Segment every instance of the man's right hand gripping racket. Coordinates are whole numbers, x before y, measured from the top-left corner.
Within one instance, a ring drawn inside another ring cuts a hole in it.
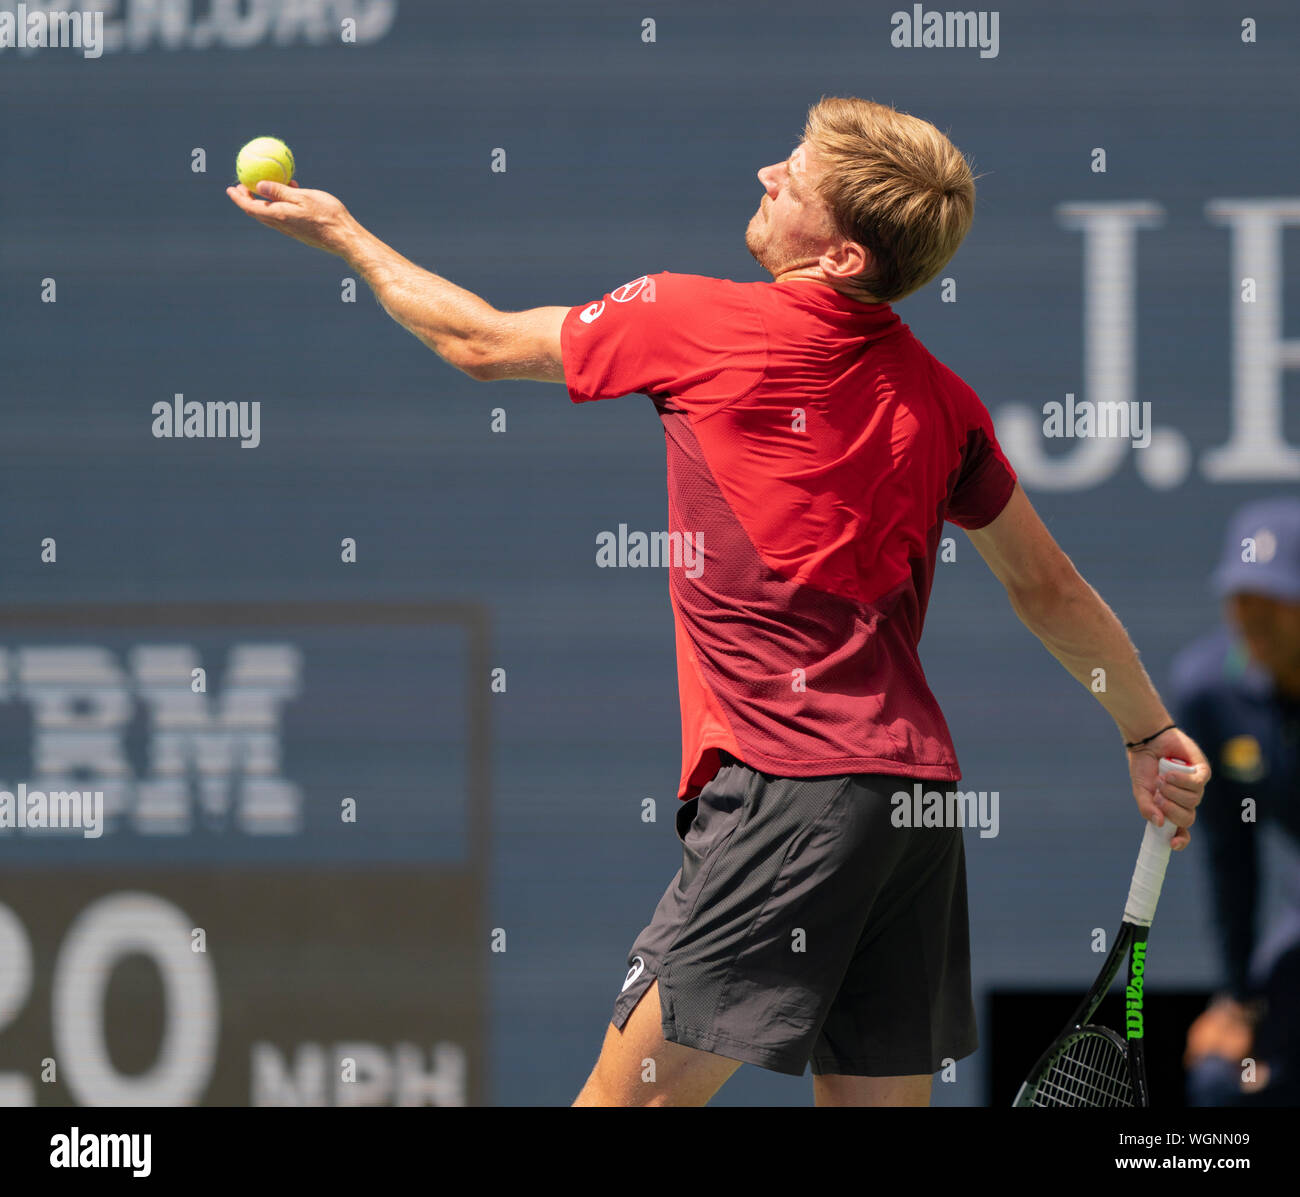
[[[1097,978],[1062,1033],[1043,1054],[1016,1095],[1015,1107],[1145,1107],[1150,1104],[1144,1062],[1144,987],[1147,939],[1166,871],[1176,827],[1167,817],[1162,828],[1147,823],[1118,936]],[[1129,963],[1124,1038],[1108,1027],[1090,1024],[1125,959]],[[1161,777],[1170,772],[1195,772],[1191,765],[1164,758],[1159,765]]]

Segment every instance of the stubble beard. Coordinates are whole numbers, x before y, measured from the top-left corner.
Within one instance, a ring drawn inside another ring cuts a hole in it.
[[[777,242],[771,235],[770,221],[763,221],[761,206],[746,228],[745,246],[758,264],[775,279],[781,276],[784,272],[815,264],[820,255],[822,247],[819,243],[809,238],[799,237],[792,241]]]
[[[774,278],[778,277],[790,256],[788,252],[784,255],[772,245],[767,224],[762,218],[761,207],[752,219],[746,229],[745,240],[746,247],[759,266]]]

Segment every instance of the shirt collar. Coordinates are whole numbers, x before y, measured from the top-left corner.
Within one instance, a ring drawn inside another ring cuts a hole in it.
[[[889,303],[866,303],[844,294],[821,280],[806,278],[797,278],[770,284],[798,296],[800,300],[814,306],[843,313],[881,327],[900,322]]]

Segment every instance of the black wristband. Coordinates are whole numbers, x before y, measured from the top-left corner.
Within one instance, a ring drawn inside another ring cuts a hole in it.
[[[1133,742],[1125,742],[1126,749],[1133,749],[1143,746],[1162,735],[1166,732],[1177,727],[1177,723],[1172,723],[1166,727],[1144,739]]]

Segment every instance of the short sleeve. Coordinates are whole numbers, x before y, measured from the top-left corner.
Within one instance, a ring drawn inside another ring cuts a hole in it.
[[[997,440],[989,413],[972,393],[974,426],[968,429],[963,448],[961,464],[951,493],[945,518],[959,527],[972,531],[985,527],[999,516],[1012,496],[1018,477],[1007,460]]]
[[[689,413],[707,414],[748,393],[763,379],[768,346],[761,316],[747,289],[755,285],[665,272],[632,280],[596,301],[570,309],[561,326],[561,346],[566,385],[573,402],[580,403],[635,393],[671,395]]]

